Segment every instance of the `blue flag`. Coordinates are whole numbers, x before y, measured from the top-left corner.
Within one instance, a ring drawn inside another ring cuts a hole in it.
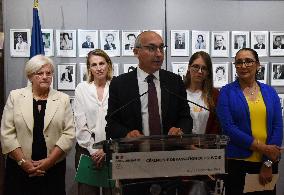
[[[34,1],[33,12],[33,23],[32,32],[31,41],[30,54],[30,58],[31,58],[36,55],[40,54],[44,54],[44,45],[42,35],[40,22],[38,14],[38,0],[36,0]]]

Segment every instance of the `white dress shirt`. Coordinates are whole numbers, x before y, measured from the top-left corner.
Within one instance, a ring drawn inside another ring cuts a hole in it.
[[[109,92],[109,80],[105,85],[103,97],[102,101],[99,101],[95,84],[93,82],[89,83],[85,81],[80,83],[76,88],[75,93],[74,111],[76,130],[76,137],[78,144],[82,147],[87,149],[92,156],[97,150],[92,148],[93,144],[101,141],[106,139],[106,135],[105,130],[106,122],[105,117],[107,113]],[[95,140],[90,136],[93,132],[95,135]]]
[[[141,106],[142,124],[142,131],[145,136],[149,136],[150,135],[149,128],[149,122],[148,103],[148,93],[145,94],[145,95],[140,98],[141,102]],[[141,94],[147,91],[148,91],[148,84],[146,80],[146,78],[149,74],[140,69],[138,65],[137,70],[137,75],[139,90],[139,94]],[[161,128],[162,126],[161,106],[161,91],[159,77],[159,71],[157,71],[154,73],[153,74],[155,77],[153,81],[155,85],[157,93],[158,102],[160,118],[161,122]]]

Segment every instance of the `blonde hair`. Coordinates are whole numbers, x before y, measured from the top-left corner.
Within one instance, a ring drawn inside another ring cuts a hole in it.
[[[52,72],[54,72],[54,66],[53,61],[49,58],[45,56],[40,54],[33,57],[28,61],[26,62],[25,69],[25,74],[28,79],[32,76],[32,74],[36,73],[38,71],[42,68],[42,66],[49,64],[51,67]]]
[[[89,82],[89,83],[93,81],[94,81],[94,77],[91,72],[90,69],[90,63],[89,61],[92,56],[99,56],[104,58],[108,65],[107,74],[107,78],[106,76],[107,81],[111,80],[112,78],[113,71],[112,62],[110,58],[103,50],[99,49],[95,49],[95,50],[90,51],[87,56],[87,63],[86,61],[87,67],[87,82]]]

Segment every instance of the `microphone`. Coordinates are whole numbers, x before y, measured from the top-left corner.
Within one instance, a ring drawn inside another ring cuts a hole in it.
[[[138,99],[142,97],[143,96],[148,93],[148,90],[144,92],[145,93],[140,94],[137,96],[133,98],[125,104],[118,108],[108,115],[107,115],[105,119],[106,119],[107,122],[109,119],[110,119],[116,114],[120,111],[124,109],[134,102]]]
[[[169,94],[173,95],[182,100],[193,104],[210,112],[210,111],[209,109],[194,102],[185,98],[182,96],[171,91],[160,81],[160,84],[161,88],[165,89]]]

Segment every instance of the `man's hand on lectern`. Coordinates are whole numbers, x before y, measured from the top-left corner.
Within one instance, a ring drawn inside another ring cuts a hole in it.
[[[143,136],[143,134],[139,133],[141,132],[137,130],[133,130],[131,131],[127,134],[126,138],[133,138]]]

